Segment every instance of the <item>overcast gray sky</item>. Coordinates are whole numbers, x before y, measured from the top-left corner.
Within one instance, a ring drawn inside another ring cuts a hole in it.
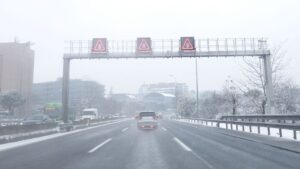
[[[299,54],[300,30],[300,1],[296,0],[188,0],[181,1],[171,0],[105,0],[23,0],[0,0],[0,42],[14,41],[15,36],[21,42],[30,41],[35,44],[31,47],[36,51],[34,81],[41,82],[54,80],[62,74],[62,60],[65,40],[89,40],[95,37],[106,37],[110,39],[135,39],[142,36],[148,36],[154,39],[177,39],[182,36],[195,36],[195,38],[257,37],[267,37],[272,45],[277,45],[284,42],[284,49],[288,52],[286,57],[291,61],[285,73],[300,84],[300,58]],[[113,86],[114,92],[137,92],[138,87],[144,83],[169,82],[176,81],[170,75],[175,76],[177,82],[186,82],[191,90],[195,88],[194,59],[152,60],[78,60],[71,63],[71,78],[82,78],[95,80],[105,85],[108,89]],[[243,78],[241,71],[242,59],[230,58],[204,58],[199,60],[199,90],[217,90],[221,88],[225,80],[229,75],[235,79]]]

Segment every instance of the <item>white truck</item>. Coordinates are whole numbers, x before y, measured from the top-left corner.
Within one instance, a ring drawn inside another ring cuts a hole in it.
[[[98,109],[96,108],[85,108],[87,109],[83,109],[83,111],[82,111],[80,119],[83,120],[92,120],[97,119],[99,118]]]

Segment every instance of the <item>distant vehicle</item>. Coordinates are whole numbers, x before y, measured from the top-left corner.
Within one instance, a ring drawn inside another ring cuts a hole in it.
[[[79,119],[84,120],[92,120],[97,119],[99,118],[98,109],[94,108],[86,108],[85,110],[84,108],[81,114],[81,118]]]
[[[37,115],[33,115],[26,118],[21,122],[20,121],[20,125],[25,125],[40,124],[45,124],[53,122],[53,120],[48,116],[44,114],[35,114]]]
[[[59,130],[62,131],[69,131],[74,129],[74,125],[72,121],[70,120],[66,123],[65,123],[62,121],[58,122]]]
[[[140,112],[137,118],[137,127],[141,129],[153,129],[157,128],[158,125],[156,113],[154,112]]]

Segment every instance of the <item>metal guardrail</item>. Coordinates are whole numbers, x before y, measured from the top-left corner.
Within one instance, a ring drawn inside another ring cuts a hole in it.
[[[11,122],[13,121],[7,121],[4,123],[0,123],[0,136],[9,134],[13,134],[31,132],[41,130],[49,129],[52,128],[61,127],[61,125],[63,125],[58,122],[51,122],[43,124],[25,124],[21,125],[21,123],[19,123],[23,121],[18,120],[20,121]],[[109,118],[107,119],[98,119],[87,121],[75,121],[70,124],[66,124],[65,126],[70,126],[70,125],[78,128],[82,128],[83,127],[92,125],[100,122],[104,122],[108,120],[122,119],[120,118]]]
[[[23,133],[30,132],[34,131],[41,130],[49,129],[57,127],[57,124],[55,123],[49,123],[45,124],[38,124],[22,125],[11,125],[0,127],[0,136],[5,135],[12,134]]]
[[[283,136],[282,131],[284,129],[291,130],[293,133],[293,139],[297,140],[297,131],[300,131],[300,124],[290,124],[284,123],[286,124],[278,123],[274,123],[254,122],[237,121],[217,120],[212,119],[194,118],[186,118],[182,119],[183,118],[177,120],[182,120],[186,122],[194,123],[199,124],[221,128],[220,126],[223,124],[224,124],[226,129],[234,130],[238,130],[239,126],[241,126],[243,131],[245,132],[245,128],[248,127],[250,133],[253,133],[253,127],[257,127],[257,134],[261,134],[261,127],[263,127],[267,128],[267,133],[270,137],[271,133],[271,128],[275,128],[278,129],[279,133],[279,137],[281,137]]]
[[[6,126],[10,126],[19,125],[22,120],[23,119],[1,119],[0,122],[0,127]]]
[[[127,119],[125,118],[109,118],[111,119],[99,120],[94,120],[87,122],[89,123],[80,122],[76,122],[76,124],[72,123],[73,124],[58,124],[54,123],[50,124],[41,124],[23,125],[9,126],[1,127],[0,130],[0,144],[26,139],[37,137],[54,133],[61,132],[69,131],[75,129],[75,130],[79,129],[83,129],[83,128],[96,126],[101,124],[105,124],[111,122],[113,122],[118,120]]]
[[[289,122],[293,123],[300,122],[300,115],[289,114],[287,115],[235,115],[221,116],[220,120],[233,121],[242,121],[255,122],[253,121],[260,122],[272,122],[276,121],[278,123],[285,123]]]

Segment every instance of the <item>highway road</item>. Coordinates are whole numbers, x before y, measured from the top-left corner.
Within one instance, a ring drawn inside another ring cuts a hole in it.
[[[280,149],[263,144],[242,139],[223,134],[219,132],[215,132],[216,128],[204,127],[200,127],[196,128],[179,122],[164,120],[160,121],[159,126],[156,130],[144,131],[137,129],[135,120],[127,120],[116,123],[108,124],[90,129],[72,133],[30,144],[13,148],[0,150],[0,168],[3,169],[299,169],[300,163],[300,154]]]

